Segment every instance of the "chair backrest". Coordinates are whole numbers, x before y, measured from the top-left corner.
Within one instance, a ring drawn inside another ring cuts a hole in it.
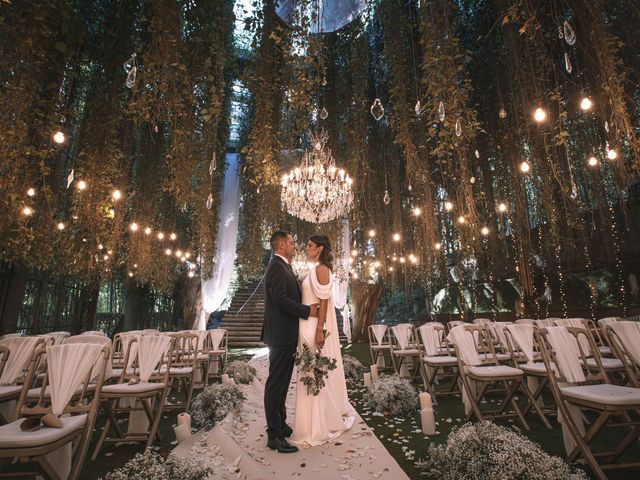
[[[599,327],[603,328],[608,325],[612,323],[620,321],[622,319],[619,317],[605,317],[598,320],[597,323]]]
[[[392,327],[391,326],[392,337],[395,341],[395,344],[402,350],[410,348],[414,348],[416,344],[415,335],[415,328],[413,324],[407,323],[402,324],[398,324]]]
[[[20,333],[7,333],[7,334],[0,336],[0,341],[3,340],[10,338],[19,337],[24,336]]]
[[[463,324],[455,327],[449,332],[448,339],[453,343],[458,360],[467,366],[476,366],[484,363],[479,354],[478,349],[478,342],[476,338],[480,339],[482,337],[481,343],[487,343],[490,350],[489,363],[497,363],[494,353],[491,357],[493,350],[491,336],[486,327],[481,325]],[[486,340],[488,336],[489,341]]]
[[[85,331],[80,333],[79,335],[101,335],[106,337],[107,336],[104,332],[97,330],[91,330],[89,331]]]
[[[37,337],[12,337],[1,340],[0,344],[9,350],[8,357],[0,378],[0,385],[11,385],[19,378],[26,374],[32,358],[36,350],[45,346],[46,339],[42,337]]]
[[[422,325],[417,329],[418,333],[418,345],[421,346],[427,356],[436,356],[445,352],[442,348],[446,349],[446,353],[449,353],[448,348],[448,343],[444,341],[445,332],[442,324],[435,322],[431,322]]]
[[[388,327],[383,324],[368,325],[368,334],[370,346],[375,343],[379,346],[385,345],[389,343],[389,340],[387,334]]]
[[[208,330],[210,338],[210,346],[211,350],[216,351],[226,351],[228,347],[228,333],[226,329],[218,328],[216,329]]]
[[[53,337],[54,341],[54,345],[59,345],[63,343],[65,339],[71,336],[70,332],[62,331],[58,331],[54,332],[50,332],[46,335]]]
[[[0,376],[1,378],[4,367],[8,358],[9,353],[9,349],[5,346],[0,345]]]
[[[198,335],[192,333],[188,333],[180,333],[173,336],[172,365],[174,367],[195,367],[195,363],[197,359],[198,351]]]
[[[539,329],[535,331],[537,344],[548,372],[556,372],[550,374],[554,381],[566,383],[579,384],[587,382],[599,382],[610,383],[604,370],[596,347],[592,338],[584,328],[556,326]],[[597,368],[585,370],[584,366],[593,352]],[[588,351],[583,348],[581,338],[589,344]],[[550,369],[553,362],[554,370]]]
[[[163,335],[136,335],[128,341],[128,348],[125,357],[125,364],[129,368],[123,370],[120,379],[121,382],[127,377],[139,376],[140,382],[147,382],[151,379],[162,381],[166,383],[173,358],[170,353],[174,350],[175,338]]]
[[[534,320],[536,326],[542,328],[556,326],[555,321],[559,319],[555,318],[550,317],[550,318]]]
[[[209,331],[205,330],[187,329],[189,330],[182,330],[177,333],[184,334],[190,334],[198,336],[198,353],[207,353],[209,349],[210,340]]]
[[[504,332],[506,343],[513,361],[515,365],[522,362],[533,363],[534,359],[534,352],[536,351],[535,342],[535,335],[536,326],[529,324],[517,324],[506,325]]]
[[[535,325],[535,320],[533,319],[522,318],[524,319],[519,319],[514,323],[518,324],[522,324]]]
[[[504,330],[512,322],[490,322],[492,323],[484,324],[489,330],[492,334],[496,345],[503,351],[506,352],[508,349],[506,344],[506,340]]]
[[[96,344],[79,343],[53,346],[38,349],[31,359],[26,380],[18,402],[17,409],[19,415],[39,415],[47,413],[53,413],[58,416],[65,414],[95,412],[104,379],[106,365],[110,356],[110,347]],[[38,368],[39,364],[46,364],[46,372],[40,386],[36,387],[38,380]],[[93,374],[93,370],[97,365],[98,371],[94,388],[89,389]],[[37,397],[32,395],[26,400],[28,392],[31,388],[39,388],[40,393]],[[91,403],[87,400],[90,394],[94,397]],[[50,395],[46,394],[49,389]]]
[[[105,346],[109,348],[110,356],[105,369],[105,376],[107,379],[111,378],[113,372],[111,348],[112,348],[112,343],[110,339],[103,335],[87,335],[79,334],[81,335],[70,336],[63,341],[63,344],[74,344],[85,343]],[[93,378],[97,377],[98,371],[98,365],[94,365]]]
[[[475,318],[472,322],[473,324],[480,325],[486,325],[492,323],[492,320],[491,320],[487,318]]]
[[[628,379],[634,387],[640,388],[640,323],[631,321],[618,321],[607,324],[603,330],[608,339],[615,356],[623,362]]]
[[[455,321],[451,321],[447,322],[447,326],[449,331],[458,326],[466,324],[465,323],[465,322],[458,320],[453,320]]]
[[[555,319],[555,325],[569,327],[585,329],[589,334],[588,336],[591,336],[591,332],[589,324],[587,319],[579,318],[566,318],[562,319]],[[590,351],[590,345],[585,336],[581,336],[577,338],[583,350],[586,351]]]

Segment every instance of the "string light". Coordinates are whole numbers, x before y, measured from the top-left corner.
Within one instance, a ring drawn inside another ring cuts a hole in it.
[[[448,202],[445,202],[445,210],[447,211],[451,211],[453,209],[453,205],[450,201],[446,201]]]
[[[22,209],[22,213],[26,216],[31,216],[34,212],[32,208],[28,206],[26,206]]]
[[[351,256],[356,257],[358,254],[358,250],[354,249],[351,252]]]
[[[422,211],[419,207],[415,207],[413,211],[414,216],[420,216],[422,212]]]
[[[35,194],[35,190],[34,188],[30,188],[27,190],[27,194],[29,197],[33,197]]]
[[[184,256],[185,256],[186,259],[189,259],[191,256],[190,252],[185,252]]]
[[[488,227],[484,226],[485,227],[482,227],[481,231],[482,235],[487,236],[489,234],[489,230]]]
[[[144,231],[144,232],[146,235],[150,235],[152,231],[153,230],[149,227],[146,227]]]
[[[63,230],[65,229],[65,224],[63,222],[59,222],[57,225],[58,230],[62,231]]]
[[[374,267],[377,268],[379,268],[381,266],[381,262],[379,261],[375,261],[374,263]]]
[[[503,213],[507,211],[507,207],[506,204],[502,203],[501,202],[498,206],[498,208],[499,212]]]
[[[461,215],[461,216],[458,217],[458,223],[460,224],[464,224],[466,221],[465,217]]]
[[[593,105],[593,104],[590,98],[586,97],[583,97],[580,104],[580,108],[584,111],[587,111],[591,109]]]
[[[192,278],[196,275],[195,274],[193,271],[189,271],[188,273],[188,277],[191,278]]]
[[[129,272],[128,275],[129,277],[133,277],[134,273],[133,275],[133,272]]]
[[[134,232],[136,232],[138,229],[139,228],[137,223],[135,222],[134,222],[130,224],[130,230]]]
[[[545,121],[546,119],[547,114],[546,114],[545,110],[540,107],[539,107],[535,109],[534,114],[534,118],[536,122],[540,123]]]
[[[436,250],[440,250],[441,248],[441,244],[440,242],[436,242],[434,246],[434,247]]]
[[[162,232],[158,232],[157,237],[159,240],[163,240],[164,238],[164,233]]]
[[[171,233],[170,235],[170,239],[172,240],[176,240],[177,237],[175,233]]]
[[[400,263],[404,264],[406,261],[405,257],[400,257],[399,260]]]
[[[391,265],[388,269],[389,272],[393,272],[393,270],[394,270],[392,266]]]
[[[358,272],[353,272],[352,274],[352,278],[354,279],[358,279],[359,277],[357,273]]]
[[[524,161],[520,164],[520,169],[522,173],[528,173],[530,170],[530,166],[528,162]]]
[[[53,138],[54,142],[58,144],[61,144],[65,142],[65,135],[62,131],[58,131],[54,133]]]
[[[165,254],[168,256],[170,256],[172,253],[171,249],[167,248],[165,251]]]
[[[98,247],[99,250],[101,250],[105,247],[101,244],[99,244]]]
[[[176,250],[175,254],[177,258],[183,257],[182,256],[182,251],[180,250]]]
[[[398,233],[394,233],[392,239],[396,242],[400,241],[401,237],[402,236]]]
[[[370,230],[369,230],[368,234],[370,238],[374,238],[376,234],[376,231],[372,229]]]
[[[112,198],[116,201],[120,200],[122,196],[122,194],[120,190],[117,189],[112,192]]]
[[[77,188],[82,191],[86,189],[87,188],[87,184],[86,181],[82,180],[80,180],[77,184]]]
[[[607,157],[609,160],[613,160],[617,159],[618,155],[617,151],[614,149],[609,149],[607,152]]]
[[[594,167],[598,165],[598,159],[594,156],[592,156],[588,158],[588,165],[592,167]]]

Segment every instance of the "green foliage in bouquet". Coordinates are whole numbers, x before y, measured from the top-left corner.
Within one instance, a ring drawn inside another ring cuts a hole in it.
[[[312,395],[317,396],[325,385],[325,378],[328,377],[329,372],[337,368],[336,359],[324,356],[319,352],[312,353],[306,343],[302,344],[302,352],[297,352],[295,358],[294,362],[298,369],[298,381],[303,383],[307,388],[307,393]],[[329,333],[324,329],[324,337],[327,338]]]

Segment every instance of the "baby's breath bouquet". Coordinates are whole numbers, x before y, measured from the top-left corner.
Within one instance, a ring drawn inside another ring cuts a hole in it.
[[[331,358],[324,356],[318,351],[312,353],[307,344],[303,343],[302,348],[302,352],[296,352],[295,360],[295,364],[298,368],[298,381],[303,383],[307,388],[307,393],[312,395],[317,396],[325,385],[325,379],[328,375],[330,371],[334,370],[337,366],[335,358]],[[325,340],[329,335],[329,331],[323,330]]]

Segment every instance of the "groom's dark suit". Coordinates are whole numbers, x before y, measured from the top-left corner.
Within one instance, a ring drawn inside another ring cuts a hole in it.
[[[281,257],[274,255],[267,268],[264,281],[266,294],[265,311],[262,333],[262,340],[269,348],[269,374],[265,387],[264,401],[267,424],[267,432],[270,439],[283,436],[281,430],[286,424],[286,412],[285,403],[294,365],[294,355],[297,347],[300,318],[307,319],[310,313],[310,306],[301,304],[301,291],[296,277],[290,265]]]

